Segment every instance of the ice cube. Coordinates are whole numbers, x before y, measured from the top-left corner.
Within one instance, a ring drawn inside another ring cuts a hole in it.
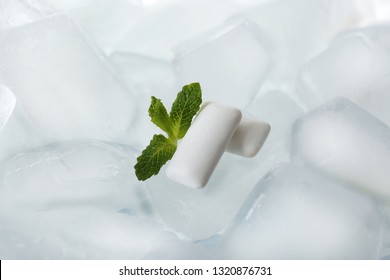
[[[292,139],[292,154],[294,158],[308,162],[324,172],[342,180],[357,188],[373,195],[390,204],[390,172],[390,128],[362,109],[345,99],[337,99],[332,102],[326,104],[312,112],[305,115],[295,124]]]
[[[254,22],[269,35],[273,44],[274,60],[273,67],[269,74],[269,78],[265,84],[272,89],[281,90],[291,89],[300,68],[302,64],[325,47],[330,39],[341,30],[355,26],[364,21],[366,14],[372,12],[368,9],[358,9],[357,1],[345,0],[297,0],[293,1],[278,0],[274,1],[260,1],[260,4],[252,6],[246,10],[238,13]]]
[[[253,25],[247,22],[239,20],[232,20],[219,27],[193,39],[189,42],[185,43],[178,47],[174,62],[175,69],[180,82],[184,84],[196,81],[202,85],[203,94],[205,99],[221,102],[231,106],[242,108],[249,104],[252,99],[266,77],[269,70],[271,58],[266,39],[258,29]]]
[[[152,250],[146,255],[145,259],[149,259],[153,260],[160,259],[183,259],[188,260],[211,259],[213,255],[213,251],[212,248],[207,248],[198,242],[191,242],[186,240],[182,240],[178,238],[175,234],[171,232],[165,231],[154,240],[152,246]]]
[[[229,200],[231,192],[228,186],[221,186],[209,185],[209,187],[199,190],[194,190],[183,186],[170,180],[164,176],[154,176],[146,182],[147,188],[152,200],[152,202],[164,223],[185,238],[190,238],[196,240],[200,240],[208,238],[220,232],[227,227],[236,212],[232,216],[230,208],[237,202],[234,200]],[[166,168],[163,168],[159,173],[164,174]],[[231,203],[226,203],[226,201],[231,201]]]
[[[389,207],[385,207],[384,214],[386,218],[385,221],[385,227],[383,231],[383,236],[382,245],[380,251],[380,258],[384,260],[390,260],[390,209]]]
[[[28,0],[1,0],[0,5],[0,30],[9,28],[33,22],[42,18],[47,15],[44,10],[40,8],[39,2]]]
[[[0,133],[12,114],[13,113],[16,102],[16,100],[14,96],[10,90],[6,87],[0,84]]]
[[[221,252],[220,258],[250,259],[378,259],[383,227],[383,217],[380,206],[374,200],[339,183],[310,170],[310,168],[291,165],[287,165],[272,172],[258,184],[237,217],[236,222],[224,236],[223,242],[216,248]]]
[[[106,259],[117,258],[141,258],[151,250],[153,240],[160,235],[164,227],[154,220],[154,211],[143,185],[135,177],[132,167],[135,162],[135,151],[128,147],[102,142],[69,142],[59,143],[19,154],[8,160],[2,162],[0,166],[0,235],[9,232],[16,235],[13,239],[7,238],[0,242],[2,258],[102,258]]]
[[[168,226],[185,237],[194,240],[203,240],[222,234],[233,220],[246,198],[248,194],[253,188],[258,180],[271,168],[275,166],[275,162],[278,163],[279,157],[266,150],[267,142],[258,156],[252,159],[242,158],[229,153],[224,153],[218,165],[215,169],[206,188],[199,190],[192,190],[172,181],[161,175],[153,177],[146,183],[148,191],[152,199],[153,203],[163,222]],[[163,174],[166,168],[164,168],[159,172]]]
[[[66,246],[62,240],[56,236],[46,237],[37,237],[28,232],[24,232],[20,230],[10,229],[3,219],[1,220],[2,224],[0,228],[0,256],[3,260],[8,259],[64,259],[66,258],[73,259],[81,258],[81,255],[70,250],[63,250]]]
[[[128,0],[113,0],[109,1],[103,0],[90,0],[68,1],[44,0],[40,0],[61,12],[65,12],[69,16],[82,27],[82,28],[98,46],[108,53],[112,50],[113,46],[125,35],[127,31],[140,17],[143,13],[143,10],[140,5]]]
[[[182,88],[178,86],[178,82],[171,63],[159,59],[130,53],[116,52],[110,55],[110,60],[120,73],[128,88],[132,90],[136,96],[140,101],[149,105],[150,101],[150,96],[153,95],[165,101],[173,102],[178,91]]]
[[[24,211],[12,210],[12,216],[0,216],[1,224],[0,234],[2,238],[0,242],[0,255],[2,259],[140,259],[147,256],[155,239],[159,237],[163,230],[162,224],[146,219],[128,216],[118,213],[85,206],[81,207],[60,208],[53,210],[41,209],[37,211]]]
[[[246,108],[247,114],[255,118],[267,121],[273,127],[261,152],[262,153],[269,153],[270,157],[274,158],[275,163],[278,162],[289,161],[289,154],[291,143],[291,132],[294,121],[299,117],[303,115],[303,111],[300,105],[290,97],[287,93],[280,91],[269,91],[259,97]]]
[[[375,19],[376,21],[380,21],[387,22],[390,20],[390,3],[386,0],[373,0],[372,3],[374,11]]]
[[[380,23],[382,24],[377,24],[363,28],[350,30],[348,31],[343,33],[342,35],[356,36],[360,36],[367,39],[367,41],[379,48],[382,48],[390,52],[390,34],[389,36],[390,24],[388,23]]]
[[[114,49],[119,51],[136,53],[157,58],[169,60],[173,58],[173,49],[177,44],[187,40],[196,35],[206,31],[211,28],[216,26],[235,13],[241,8],[242,4],[234,0],[205,0],[191,1],[188,0],[184,1],[159,1],[152,5],[143,5],[146,9],[144,15],[131,27],[123,38]]]
[[[121,76],[126,85],[136,97],[139,110],[139,114],[137,115],[132,128],[133,134],[127,143],[140,150],[144,149],[149,143],[152,135],[156,133],[156,127],[151,123],[150,118],[147,112],[151,101],[151,96],[155,96],[163,101],[168,110],[175,99],[177,94],[183,85],[179,86],[178,82],[171,63],[161,60],[139,55],[128,53],[114,53],[110,56],[110,60]]]
[[[31,24],[0,32],[0,73],[1,81],[11,89],[20,104],[40,127],[54,137],[63,140],[82,138],[109,140],[116,140],[127,135],[135,110],[134,98],[118,81],[105,64],[89,45],[73,22],[63,15],[58,15]]]
[[[297,89],[297,93],[300,94],[302,101],[310,108],[334,97],[340,96],[347,97],[390,126],[390,115],[388,109],[390,105],[390,99],[388,93],[388,89],[390,85],[390,39],[388,35],[390,27],[382,27],[357,30],[350,32],[338,37],[330,46],[328,49],[310,61],[304,68],[299,78]]]
[[[386,218],[385,224],[386,222],[385,228],[383,232],[383,244],[381,250],[381,259],[385,259],[390,260],[390,207],[385,207],[385,211],[384,211]]]
[[[21,106],[17,101],[13,111],[6,124],[0,133],[0,160],[7,158],[15,154],[15,153],[42,146],[49,143],[53,140],[51,136],[47,134],[38,127],[31,118]]]
[[[72,10],[73,9],[84,7],[95,0],[38,0],[41,2],[59,11],[64,12],[68,12]]]
[[[152,206],[148,202],[148,198],[143,185],[136,178],[132,167],[135,163],[135,157],[136,151],[131,149],[112,144],[101,142],[71,142],[67,143],[59,143],[19,154],[4,162],[0,166],[1,179],[0,198],[2,206],[16,207],[20,209],[52,209],[66,207],[78,207],[84,205],[97,206],[115,211],[122,210],[133,215],[144,216],[152,215]]]

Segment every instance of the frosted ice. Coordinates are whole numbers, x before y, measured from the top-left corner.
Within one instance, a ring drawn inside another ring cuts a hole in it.
[[[390,259],[390,211],[381,204],[389,199],[389,182],[390,70],[389,6],[386,0],[109,0],[0,0],[0,259],[201,259],[225,258]],[[134,173],[135,158],[159,130],[151,123],[147,112],[152,95],[159,97],[168,108],[183,84],[201,81],[204,100],[216,101],[240,108],[245,116],[270,123],[272,130],[260,153],[250,160],[227,153],[223,155],[206,188],[199,190],[188,189],[169,180],[164,175],[166,167],[156,176],[146,182],[138,182]],[[330,103],[310,113],[303,113],[337,96],[347,97],[363,109],[347,101]],[[266,176],[268,171],[281,167]]]
[[[130,53],[116,52],[110,55],[110,60],[119,71],[128,88],[132,90],[141,103],[150,103],[150,96],[155,95],[163,99],[168,99],[173,102],[177,93],[180,89],[177,79],[172,66],[169,62],[151,57],[144,56]]]
[[[14,29],[5,30],[0,33],[0,80],[11,89],[21,105],[41,128],[55,137],[63,140],[79,138],[87,138],[107,140],[119,139],[128,133],[135,109],[134,98],[118,81],[84,38],[72,21],[63,15],[59,15]]]
[[[16,103],[16,100],[14,96],[10,90],[6,87],[0,84],[0,133],[12,114]]]
[[[240,107],[244,107],[249,104],[261,85],[270,69],[271,55],[267,39],[255,26],[245,21],[239,20],[233,20],[185,43],[178,47],[174,61],[174,66],[180,82],[186,84],[196,81],[200,82],[205,97],[210,100],[221,102],[231,106]]]
[[[353,27],[364,21],[367,16],[371,16],[373,10],[366,7],[370,3],[365,3],[364,7],[358,7],[361,1],[349,0],[296,0],[292,1],[278,0],[273,1],[259,1],[259,5],[254,5],[247,9],[238,13],[256,23],[271,39],[273,44],[274,58],[274,66],[266,85],[279,90],[291,89],[295,80],[296,75],[304,62],[324,48],[330,39],[341,30]]]
[[[381,21],[388,22],[390,17],[390,5],[389,1],[385,0],[372,0],[372,3],[374,12],[374,16],[377,21]]]
[[[221,250],[221,258],[257,259],[377,259],[380,251],[384,224],[380,206],[373,200],[338,183],[313,172],[309,168],[288,165],[272,172],[258,184],[242,209],[234,226],[225,234],[224,239],[218,248]]]
[[[18,26],[21,25],[30,23],[43,18],[46,14],[45,10],[40,8],[42,7],[39,2],[32,0],[1,0],[0,5],[0,30]]]
[[[1,181],[0,195],[1,205],[23,209],[60,208],[68,206],[78,207],[84,205],[104,207],[114,211],[126,208],[128,212],[140,214],[144,212],[151,211],[151,207],[147,202],[146,196],[143,185],[137,181],[131,167],[135,164],[135,151],[127,148],[102,142],[70,142],[68,143],[60,143],[18,154],[0,165]]]
[[[390,177],[389,173],[390,165],[390,128],[362,109],[345,99],[337,99],[302,117],[294,126],[292,153],[295,158],[305,161],[326,173],[342,180],[359,189],[369,193],[390,204]]]
[[[225,153],[216,168],[206,188],[199,190],[193,190],[182,186],[169,180],[163,176],[154,177],[147,182],[148,190],[151,196],[153,203],[163,222],[185,237],[195,240],[204,240],[223,233],[233,220],[240,208],[257,181],[271,168],[275,166],[275,158],[269,153],[265,151],[265,146],[255,159],[244,159],[232,154]],[[165,169],[159,171],[164,175]]]
[[[167,231],[166,227],[157,221],[156,213],[145,190],[144,184],[137,181],[131,167],[135,164],[135,151],[129,147],[105,142],[78,142],[59,143],[19,154],[1,163],[0,170],[0,258],[5,259],[101,259],[181,258],[204,257],[210,252],[195,244],[179,240],[175,234]]]
[[[105,51],[110,52],[119,40],[125,35],[127,31],[140,17],[143,13],[142,7],[134,1],[126,0],[90,0],[68,1],[46,0],[40,0],[60,12],[64,12],[77,22],[93,41]]]
[[[104,211],[100,209],[86,207],[80,208],[71,208],[50,210],[42,209],[38,211],[20,212],[14,210],[12,219],[1,215],[0,246],[0,255],[2,259],[129,259],[141,259],[149,253],[154,240],[161,234],[163,229],[160,224],[146,219],[131,217],[118,213]]]
[[[150,116],[146,113],[150,105],[151,100],[151,96],[155,96],[163,101],[169,111],[170,104],[175,100],[177,94],[181,89],[178,82],[171,63],[159,59],[128,53],[121,53],[117,52],[110,55],[110,60],[120,75],[122,80],[135,96],[138,104],[139,111],[132,127],[133,135],[127,142],[134,147],[141,150],[148,145],[153,134],[156,133],[156,127],[150,121]]]
[[[286,93],[282,91],[269,91],[255,99],[247,109],[248,114],[258,119],[267,121],[271,124],[272,128],[271,132],[264,146],[269,151],[276,161],[288,161],[291,141],[291,132],[294,121],[299,117],[303,115],[303,110],[299,104],[295,101]]]
[[[0,161],[11,156],[18,152],[38,147],[50,143],[53,139],[47,134],[38,127],[31,118],[26,112],[20,105],[19,103],[16,103],[13,111],[6,124],[0,133]]]
[[[386,215],[385,227],[383,235],[383,244],[381,252],[381,259],[385,259],[390,260],[390,209],[389,207],[385,207],[385,217]]]
[[[182,240],[178,238],[176,234],[168,231],[163,231],[153,242],[151,251],[145,256],[145,259],[155,260],[156,259],[188,259],[186,260],[195,259],[211,259],[213,256],[213,250],[209,248],[198,242],[190,242],[186,240]]]
[[[349,32],[339,37],[330,45],[328,49],[312,60],[305,66],[300,76],[297,87],[297,91],[301,98],[308,108],[312,108],[313,106],[336,96],[346,96],[383,121],[390,126],[390,115],[388,111],[390,104],[388,89],[390,85],[390,40],[387,34],[389,33],[390,27],[381,27],[357,30],[353,32]]]
[[[131,52],[163,59],[169,60],[173,58],[173,49],[177,44],[187,40],[218,25],[233,14],[240,10],[243,4],[233,0],[199,0],[195,1],[187,0],[182,1],[157,1],[152,5],[143,5],[147,8],[144,15],[131,27],[123,38],[114,49],[118,51]]]
[[[0,247],[4,247],[8,250],[1,250],[2,258],[123,258],[141,258],[149,252],[152,241],[163,231],[163,226],[151,220],[154,214],[151,204],[143,185],[137,181],[131,167],[135,162],[135,151],[130,148],[103,142],[69,142],[55,144],[16,155],[0,164],[0,218],[1,222],[0,235],[7,235],[6,232],[15,232],[14,238],[2,240]],[[39,247],[46,253],[33,254]]]
[[[68,12],[73,9],[82,7],[87,5],[87,4],[92,2],[96,0],[38,0],[44,4],[60,11]]]

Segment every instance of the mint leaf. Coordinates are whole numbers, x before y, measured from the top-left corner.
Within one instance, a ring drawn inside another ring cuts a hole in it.
[[[172,125],[171,120],[164,105],[163,104],[160,99],[155,98],[157,97],[152,96],[152,99],[151,104],[148,111],[152,122],[168,134],[169,137],[172,138],[174,137],[172,129]]]
[[[167,161],[171,159],[174,154],[176,150],[176,144],[172,143],[169,139],[160,134],[158,135],[154,135],[148,146],[144,149],[142,153],[137,159],[137,163],[134,167],[137,178],[141,181],[144,181],[154,175],[158,174],[161,168]]]
[[[176,99],[173,104],[169,115],[161,100],[153,96],[152,97],[151,104],[148,111],[152,122],[168,134],[168,139],[163,135],[154,135],[148,146],[143,150],[141,155],[137,159],[136,165],[134,166],[136,175],[139,180],[143,181],[158,173],[163,165],[172,158],[176,150],[178,141],[184,137],[191,124],[193,118],[199,110],[202,100],[200,83],[193,83],[183,87],[181,91],[177,95]]]
[[[178,94],[173,104],[171,109],[170,116],[172,123],[172,130],[174,134],[177,139],[182,139],[185,135],[187,131],[191,124],[193,118],[199,110],[202,100],[201,88],[199,83],[193,83],[183,87],[182,90]]]

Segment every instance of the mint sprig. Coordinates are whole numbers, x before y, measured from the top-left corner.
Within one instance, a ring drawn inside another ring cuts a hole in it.
[[[171,159],[176,150],[176,144],[171,142],[171,141],[161,134],[155,134],[146,149],[144,149],[141,155],[137,159],[137,164],[135,165],[135,169],[136,175],[138,179],[143,181],[149,178],[154,175],[158,174],[161,168],[167,161]]]
[[[194,83],[183,87],[182,91],[178,93],[177,97],[172,106],[170,114],[170,118],[172,122],[172,128],[174,135],[177,139],[182,139],[185,135],[191,124],[193,118],[199,110],[202,100],[201,88],[199,83]]]
[[[173,104],[169,115],[161,100],[152,96],[151,104],[148,111],[152,122],[162,130],[167,133],[168,138],[161,134],[155,134],[147,147],[142,151],[141,155],[137,158],[137,164],[134,166],[136,175],[139,181],[144,181],[154,175],[157,175],[164,164],[173,157],[177,147],[177,142],[184,137],[191,124],[193,118],[199,110],[202,100],[201,88],[199,83],[193,83],[184,86],[177,96]]]

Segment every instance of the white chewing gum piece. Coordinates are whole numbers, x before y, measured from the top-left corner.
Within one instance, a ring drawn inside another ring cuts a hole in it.
[[[227,147],[227,152],[250,158],[255,156],[260,150],[267,138],[270,132],[271,128],[270,124],[262,121],[251,119],[247,119],[243,118],[233,135]]]
[[[175,153],[168,165],[166,171],[166,176],[172,180],[192,188],[203,188],[209,180],[215,168],[223,154],[229,141],[240,122],[242,117],[241,111],[237,109],[221,105],[212,101],[204,105],[187,132],[185,136],[179,144]]]

